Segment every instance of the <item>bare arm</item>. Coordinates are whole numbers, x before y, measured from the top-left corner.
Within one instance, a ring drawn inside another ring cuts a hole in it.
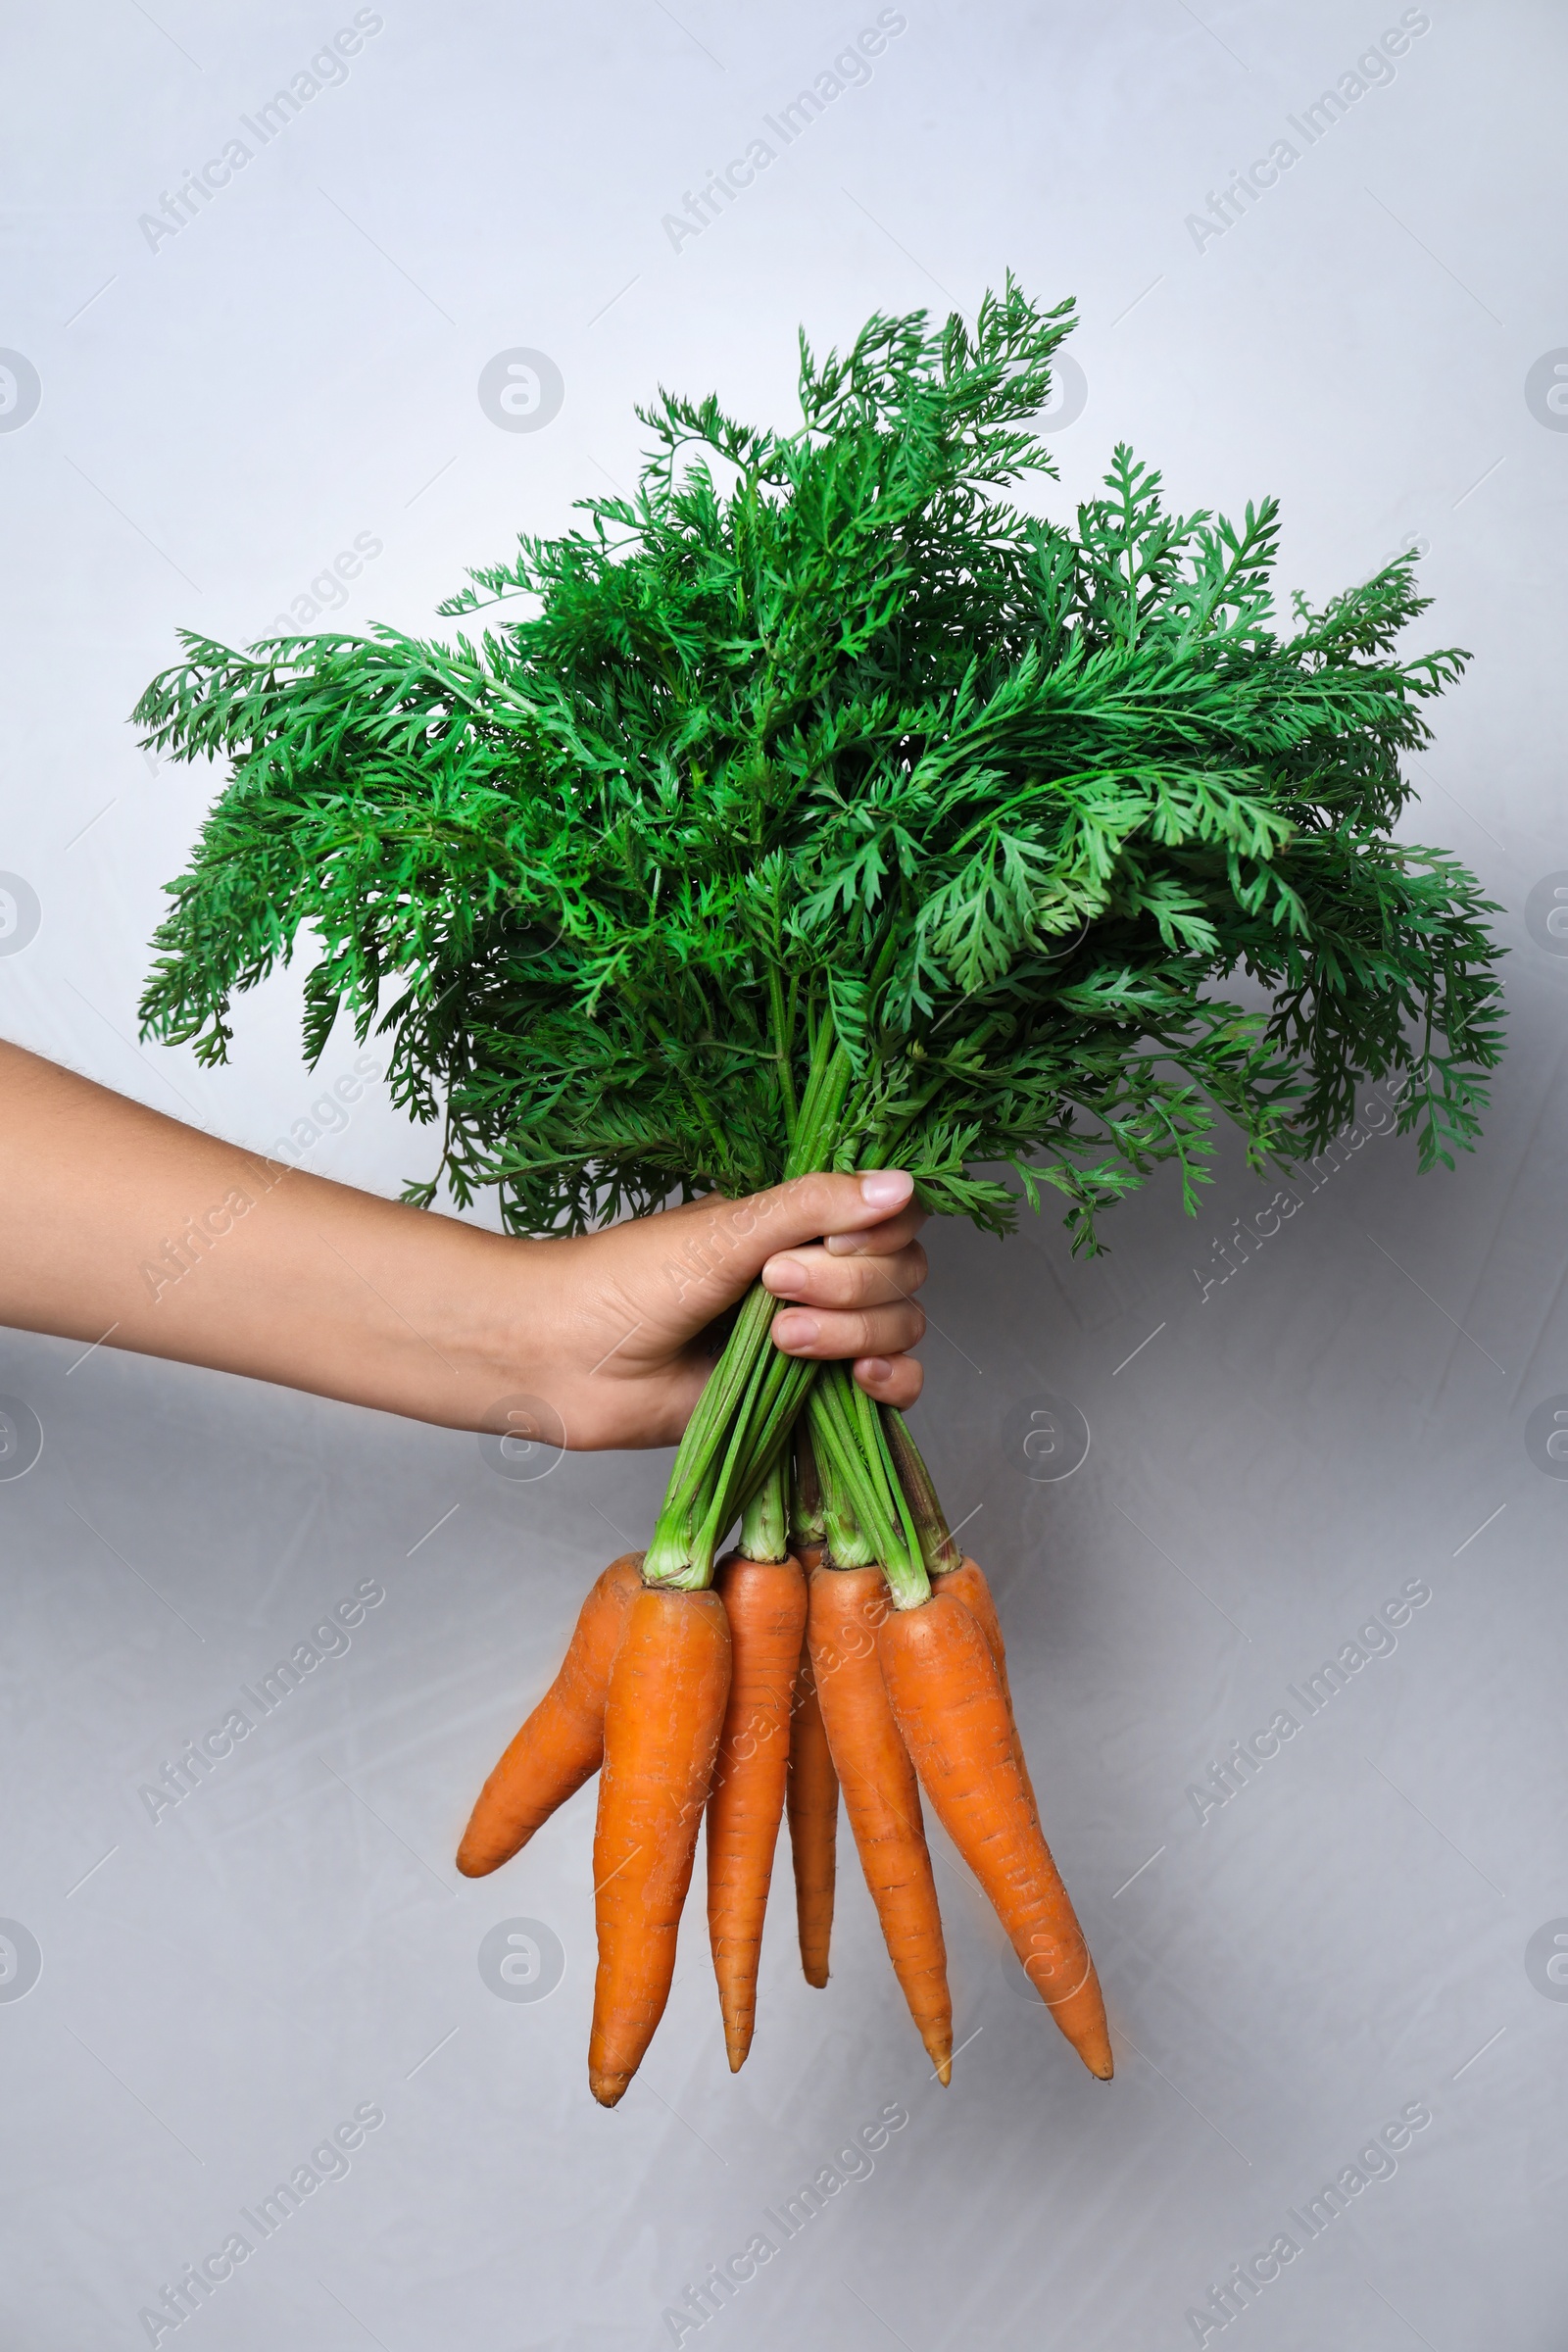
[[[924,1326],[911,1295],[926,1273],[906,1176],[812,1176],[743,1201],[707,1200],[578,1239],[513,1240],[249,1154],[101,1088],[15,1046],[0,1044],[0,1322],[234,1372],[453,1427],[486,1427],[501,1399],[528,1394],[555,1407],[572,1447],[662,1446],[680,1434],[711,1362],[702,1334],[759,1274],[790,1305],[774,1320],[775,1341],[800,1356],[854,1358],[860,1384],[887,1402],[907,1403],[919,1393],[920,1368],[907,1354]]]

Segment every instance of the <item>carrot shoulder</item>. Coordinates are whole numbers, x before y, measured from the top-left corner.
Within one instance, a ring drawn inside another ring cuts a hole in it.
[[[889,1602],[880,1568],[833,1569],[818,1567],[808,1581],[808,1635],[815,1687],[859,1857],[897,1978],[922,2038],[944,2083],[951,2075],[952,2016],[944,1938],[914,1771],[891,1710],[878,1660],[876,1626]]]
[[[598,1965],[589,2056],[590,2088],[602,2105],[614,2106],[634,2076],[665,2007],[673,1975],[679,1920],[692,1876],[696,1837],[710,1785],[724,1716],[730,1674],[730,1640],[723,1602],[713,1590],[693,1592],[645,1587],[633,1594],[611,1674],[594,1850]]]
[[[1102,1996],[1080,1925],[1039,1827],[1014,1755],[1012,1729],[995,1659],[980,1627],[956,1595],[947,1592],[916,1607],[890,1612],[877,1635],[882,1671],[895,1718],[939,1818],[993,1904],[1022,1964],[1062,2031],[1094,2074],[1108,2081],[1114,2067]]]
[[[757,1561],[732,1553],[720,1562],[714,1581],[728,1621],[732,1663],[727,1705],[707,1815],[708,1909],[711,1949],[731,2071],[743,2064],[754,2034],[759,1961],[777,1835],[784,1808],[789,1765],[792,1695],[808,1611],[805,1580],[796,1560]]]
[[[516,1854],[546,1819],[599,1769],[603,1753],[605,1709],[612,1665],[631,1597],[641,1587],[641,1553],[624,1555],[600,1574],[584,1602],[567,1650],[553,1684],[513,1740],[487,1779],[472,1811],[457,1854],[457,1868],[468,1878],[486,1875]]]

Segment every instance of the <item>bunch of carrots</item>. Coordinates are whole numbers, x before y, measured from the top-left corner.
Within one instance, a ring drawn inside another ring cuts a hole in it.
[[[700,1825],[706,1819],[709,1933],[729,2065],[737,2072],[752,2047],[762,1934],[780,1822],[790,1821],[801,1964],[810,1985],[827,1984],[840,1790],[900,1988],[941,2082],[952,2078],[953,2021],[943,1930],[922,1813],[921,1791],[993,1904],[1028,1976],[1091,2072],[1108,2081],[1113,2065],[1102,1996],[1084,1936],[1047,1844],[1010,1700],[1002,1629],[983,1570],[955,1545],[924,1464],[899,1413],[863,1398],[840,1367],[828,1367],[743,1513],[739,1545],[719,1559],[711,1588],[691,1592],[646,1582],[644,1554],[623,1555],[603,1572],[587,1597],[560,1672],[485,1782],[457,1853],[460,1871],[481,1877],[514,1856],[548,1818],[597,1771],[601,1776],[593,1860],[599,1958],[589,2060],[590,2088],[603,2106],[617,2104],[641,2062],[666,2004]],[[855,1512],[843,1445],[846,1420],[873,1418],[888,1499],[916,1540],[885,1566]]]
[[[1407,558],[1282,627],[1275,608],[1278,504],[1249,504],[1241,520],[1166,508],[1159,474],[1118,444],[1101,489],[1065,516],[1025,507],[1056,471],[1038,427],[1073,305],[1035,303],[1011,276],[966,319],[873,316],[845,352],[800,351],[800,422],[774,429],[666,391],[640,414],[655,439],[634,493],[579,501],[580,527],[520,542],[439,608],[476,632],[435,642],[388,626],[234,649],[195,632],[136,707],[149,750],[231,766],[158,933],[143,1031],[226,1059],[233,1003],[315,934],[304,1025],[314,1062],[341,1015],[386,1039],[393,1099],[441,1130],[440,1159],[405,1196],[466,1206],[491,1185],[511,1232],[571,1233],[700,1195],[738,1200],[828,1169],[906,1168],[925,1208],[1003,1234],[1051,1188],[1066,1200],[1073,1249],[1095,1249],[1098,1214],[1166,1164],[1193,1212],[1219,1119],[1239,1127],[1250,1168],[1285,1173],[1346,1126],[1362,1079],[1401,1075],[1399,1122],[1430,1166],[1472,1145],[1502,1040],[1489,900],[1453,858],[1394,831],[1412,796],[1398,762],[1431,740],[1424,709],[1465,666],[1457,647],[1404,656],[1400,637],[1424,607]],[[665,2006],[699,1827],[706,1814],[710,1932],[731,2066],[748,2054],[774,1842],[789,1814],[805,1975],[826,1981],[840,1789],[901,1987],[939,2075],[951,2068],[951,1997],[921,1803],[928,1803],[994,1905],[1030,1979],[1095,2075],[1112,2073],[1101,1988],[1041,1828],[985,1576],[957,1551],[908,1431],[836,1368],[786,1360],[769,1341],[775,1301],[754,1286],[683,1435],[649,1548],[599,1578],[558,1677],[480,1794],[459,1859],[470,1876],[497,1868],[596,1770],[599,1969],[589,2077],[601,2102],[621,2098]]]

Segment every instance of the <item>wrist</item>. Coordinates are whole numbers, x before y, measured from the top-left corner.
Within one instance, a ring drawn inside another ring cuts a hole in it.
[[[550,1244],[498,1235],[445,1218],[442,1249],[431,1257],[424,1292],[432,1346],[416,1349],[423,1417],[447,1426],[477,1430],[495,1425],[495,1407],[526,1394],[556,1404],[551,1390],[560,1387],[559,1314],[549,1260]]]

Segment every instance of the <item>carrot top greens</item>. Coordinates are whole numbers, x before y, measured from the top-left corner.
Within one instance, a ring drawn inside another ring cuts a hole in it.
[[[1424,609],[1408,560],[1276,627],[1277,504],[1249,505],[1242,522],[1165,512],[1159,476],[1118,445],[1102,492],[1067,521],[1027,514],[1004,493],[1055,467],[1035,429],[1073,305],[1043,311],[1009,278],[975,319],[872,317],[845,357],[801,351],[799,426],[775,432],[666,392],[640,414],[655,439],[635,497],[580,500],[581,525],[472,573],[444,615],[493,614],[481,634],[419,641],[396,630],[270,639],[242,654],[196,634],[136,707],[151,747],[231,765],[163,926],[142,1007],[146,1033],[225,1056],[230,1004],[313,931],[322,952],[307,977],[306,1050],[318,1058],[340,1012],[388,1036],[395,1098],[443,1129],[440,1167],[410,1199],[494,1187],[513,1231],[571,1230],[710,1189],[738,1195],[808,1167],[906,1166],[925,1204],[1001,1232],[1045,1184],[1065,1196],[1074,1248],[1095,1249],[1097,1211],[1172,1160],[1191,1207],[1221,1113],[1241,1127],[1251,1164],[1288,1166],[1350,1119],[1359,1080],[1403,1073],[1399,1118],[1428,1165],[1472,1143],[1501,1036],[1488,901],[1455,859],[1393,838],[1408,798],[1398,757],[1430,740],[1424,708],[1464,666],[1457,649],[1400,657],[1398,634]],[[741,1498],[803,1402],[811,1368],[764,1366],[766,1299],[759,1297],[683,1448],[695,1529]],[[845,1475],[888,1467],[844,1397]],[[884,1483],[876,1532],[898,1545],[894,1489]]]
[[[1042,312],[1010,279],[975,320],[872,317],[845,357],[801,351],[799,427],[774,432],[667,393],[640,415],[656,439],[635,497],[580,500],[583,525],[474,573],[442,613],[495,612],[483,635],[419,641],[395,630],[273,639],[241,654],[195,634],[136,708],[153,747],[232,763],[165,923],[142,1008],[147,1032],[223,1057],[228,1004],[313,930],[324,952],[308,976],[307,1051],[317,1058],[340,1010],[390,1033],[394,1092],[419,1119],[444,1119],[442,1165],[415,1199],[495,1185],[513,1230],[577,1229],[682,1192],[755,1190],[784,1173],[813,1046],[825,1022],[849,1062],[849,1086],[826,1151],[835,1163],[907,1166],[927,1205],[1004,1229],[1016,1196],[986,1164],[1010,1162],[1032,1202],[1042,1181],[1066,1194],[1075,1246],[1094,1247],[1096,1211],[1170,1158],[1191,1200],[1217,1111],[1240,1124],[1255,1164],[1314,1150],[1350,1117],[1358,1079],[1408,1072],[1400,1115],[1428,1164],[1471,1141],[1499,1046],[1498,1003],[1478,883],[1447,855],[1392,839],[1408,797],[1397,758],[1430,739],[1423,708],[1464,665],[1456,649],[1399,659],[1395,640],[1424,607],[1405,559],[1278,633],[1271,592],[1277,503],[1249,504],[1242,523],[1165,512],[1159,476],[1118,445],[1102,492],[1068,522],[1027,514],[1002,493],[1055,467],[1031,424],[1073,307]],[[1269,992],[1267,1015],[1226,1001],[1237,972]]]

